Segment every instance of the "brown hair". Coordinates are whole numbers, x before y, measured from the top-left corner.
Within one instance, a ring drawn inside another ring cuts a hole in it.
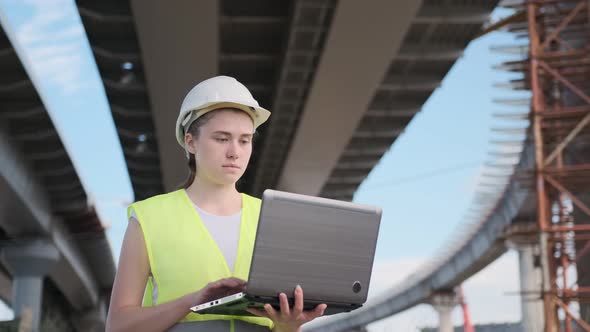
[[[196,119],[189,127],[186,133],[190,133],[194,137],[199,137],[200,133],[200,128],[208,122],[214,115],[217,111],[224,110],[230,110],[236,112],[242,113],[243,111],[239,109],[233,108],[222,108],[210,111]],[[189,155],[188,165],[189,173],[187,178],[180,188],[186,189],[194,182],[196,175],[196,162],[195,155],[187,151]]]

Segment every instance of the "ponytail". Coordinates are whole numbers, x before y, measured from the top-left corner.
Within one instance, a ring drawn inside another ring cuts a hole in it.
[[[195,180],[196,170],[196,162],[194,154],[190,153],[189,154],[189,158],[188,163],[189,173],[187,178],[183,184],[182,184],[181,188],[187,189],[193,182]]]

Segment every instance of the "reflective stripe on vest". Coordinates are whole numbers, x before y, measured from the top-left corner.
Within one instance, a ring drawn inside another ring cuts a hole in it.
[[[174,326],[167,330],[167,332],[198,332],[202,331],[213,332],[223,332],[227,331],[234,332],[269,332],[270,330],[268,327],[244,322],[239,320],[226,321],[218,320],[210,320],[212,321],[189,322],[181,322],[174,325]]]
[[[147,249],[152,275],[158,287],[158,296],[157,303],[152,303],[152,283],[149,277],[144,296],[143,307],[166,303],[201,289],[211,282],[233,276],[247,281],[251,261],[261,203],[259,199],[242,194],[242,213],[238,248],[233,275],[230,273],[223,255],[205,227],[185,190],[181,189],[167,194],[160,195],[132,204],[127,213],[133,208],[140,223]],[[189,313],[182,321],[240,320],[272,328],[272,321],[266,318],[246,316],[234,316],[208,315]]]

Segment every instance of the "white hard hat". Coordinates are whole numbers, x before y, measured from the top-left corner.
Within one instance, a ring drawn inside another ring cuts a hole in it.
[[[176,137],[179,144],[185,149],[184,138],[185,132],[195,120],[204,114],[211,111],[222,108],[233,108],[242,110],[252,118],[255,129],[269,118],[271,113],[267,110],[259,106],[258,102],[254,98],[248,89],[234,78],[226,76],[217,76],[201,82],[191,89],[184,98],[176,124]]]

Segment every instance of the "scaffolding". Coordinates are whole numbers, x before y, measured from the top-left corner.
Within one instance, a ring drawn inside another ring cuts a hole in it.
[[[509,29],[521,37],[528,37],[527,57],[523,60],[507,63],[508,67],[523,73],[523,81],[512,83],[529,89],[532,95],[530,116],[535,149],[534,186],[536,190],[538,236],[540,251],[540,263],[543,273],[543,289],[542,294],[545,316],[545,332],[590,330],[590,204],[590,57],[590,1],[579,1],[532,0],[504,5],[515,9],[516,13],[507,23]]]

